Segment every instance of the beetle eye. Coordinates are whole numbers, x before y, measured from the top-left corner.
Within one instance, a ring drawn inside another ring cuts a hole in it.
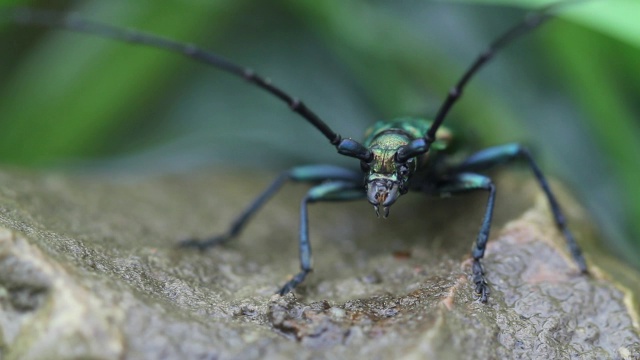
[[[370,170],[370,166],[369,163],[367,163],[363,161],[360,162],[361,170],[364,172],[368,172]]]

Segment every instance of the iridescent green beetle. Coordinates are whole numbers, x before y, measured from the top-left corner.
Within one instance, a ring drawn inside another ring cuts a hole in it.
[[[441,126],[449,111],[461,95],[464,88],[473,75],[498,51],[515,39],[537,27],[550,18],[552,9],[565,3],[557,3],[530,14],[522,22],[511,28],[491,44],[475,61],[451,90],[433,120],[401,118],[388,122],[378,122],[368,130],[362,143],[349,138],[344,139],[301,102],[250,69],[239,66],[217,55],[190,44],[181,43],[149,34],[117,28],[109,25],[84,20],[53,12],[22,9],[5,14],[13,21],[18,23],[56,27],[149,46],[175,52],[243,78],[283,101],[324,135],[340,154],[358,159],[363,173],[331,165],[312,165],[293,168],[282,174],[239,215],[225,234],[202,240],[191,239],[181,242],[182,246],[204,249],[223,243],[237,236],[249,220],[287,180],[307,182],[317,184],[308,191],[302,202],[299,241],[301,270],[279,289],[278,294],[284,295],[300,284],[311,270],[311,249],[308,234],[307,204],[322,201],[367,199],[374,207],[377,215],[388,216],[391,205],[402,195],[410,191],[420,191],[435,195],[455,194],[479,190],[488,191],[488,199],[481,227],[472,250],[472,278],[481,301],[486,303],[489,290],[480,261],[483,257],[489,235],[495,198],[495,187],[490,178],[476,172],[516,159],[526,160],[547,198],[556,224],[563,234],[573,257],[582,273],[587,273],[587,267],[578,245],[566,225],[564,217],[547,181],[527,150],[518,144],[511,144],[489,148],[473,154],[460,163],[453,165],[447,159],[447,151],[452,139],[452,132]]]
[[[436,139],[431,145],[430,151],[409,159],[404,163],[397,162],[395,157],[398,149],[409,144],[413,140],[420,138],[427,132],[432,122],[423,119],[403,118],[388,122],[379,121],[366,131],[363,145],[372,152],[372,160],[368,162],[361,162],[362,171],[366,174],[365,182],[367,186],[367,197],[370,203],[374,205],[376,216],[380,216],[379,207],[383,207],[384,217],[388,216],[390,207],[399,196],[408,192],[410,181],[416,182],[418,177],[416,173],[420,171],[425,172],[428,168],[430,158],[437,158],[438,152],[447,149],[453,136],[450,130],[444,127],[440,127],[436,135]],[[424,173],[427,178],[434,177]],[[421,179],[418,183],[423,183],[425,179]]]

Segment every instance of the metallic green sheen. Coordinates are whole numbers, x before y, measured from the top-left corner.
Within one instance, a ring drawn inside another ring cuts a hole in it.
[[[424,136],[432,124],[432,120],[417,118],[401,118],[390,121],[379,121],[365,131],[365,138],[362,144],[366,147],[370,147],[373,143],[374,139],[383,133],[389,130],[394,130],[395,133],[399,130],[406,133],[411,140]],[[432,149],[437,150],[443,150],[447,149],[452,139],[452,131],[447,126],[440,126],[436,135],[436,140],[431,146]]]
[[[373,154],[373,160],[371,163],[371,173],[376,174],[395,175],[397,171],[394,157],[397,150],[400,146],[406,145],[415,139],[422,137],[428,130],[431,125],[432,121],[418,118],[401,118],[390,121],[379,121],[366,131],[363,145],[369,148]],[[430,152],[446,149],[451,140],[452,134],[448,128],[441,126],[438,131],[436,140],[432,145]],[[428,154],[424,154],[416,161],[412,161],[413,165],[410,169],[412,173],[420,166],[426,162]]]
[[[432,122],[431,120],[415,118],[400,118],[390,121],[378,121],[365,132],[365,138],[362,144],[366,147],[370,147],[373,141],[378,135],[387,130],[394,129],[398,129],[407,133],[412,140],[423,136],[429,128]]]

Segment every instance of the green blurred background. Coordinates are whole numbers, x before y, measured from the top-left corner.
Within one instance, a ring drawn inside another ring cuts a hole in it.
[[[355,165],[353,160],[339,157],[323,136],[273,98],[234,77],[171,54],[94,37],[19,25],[0,23],[0,162],[7,165],[68,167],[106,171],[167,172],[188,171],[198,167],[222,165],[221,169],[257,167],[279,171],[295,164],[325,162]],[[201,45],[271,77],[279,86],[300,97],[340,134],[357,138],[376,120],[408,115],[433,116],[448,89],[490,41],[542,2],[525,0],[433,2],[426,1],[302,0],[26,1],[0,1],[0,6],[25,5],[76,12],[87,18],[138,29]],[[518,141],[531,145],[545,171],[566,182],[599,222],[608,246],[639,267],[640,241],[640,15],[639,0],[595,0],[566,7],[557,19],[510,46],[474,79],[447,122],[471,135],[482,146]]]

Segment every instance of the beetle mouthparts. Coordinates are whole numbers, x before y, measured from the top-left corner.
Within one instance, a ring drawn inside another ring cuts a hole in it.
[[[383,206],[383,218],[387,218],[389,214],[389,207],[385,206],[384,208]],[[379,218],[380,217],[380,213],[379,209],[380,207],[379,205],[375,205],[373,206],[377,217]]]
[[[381,209],[384,218],[387,218],[389,214],[389,208],[397,199],[400,194],[398,182],[387,179],[376,179],[367,182],[367,196],[368,200],[374,207],[377,216],[380,217]]]

